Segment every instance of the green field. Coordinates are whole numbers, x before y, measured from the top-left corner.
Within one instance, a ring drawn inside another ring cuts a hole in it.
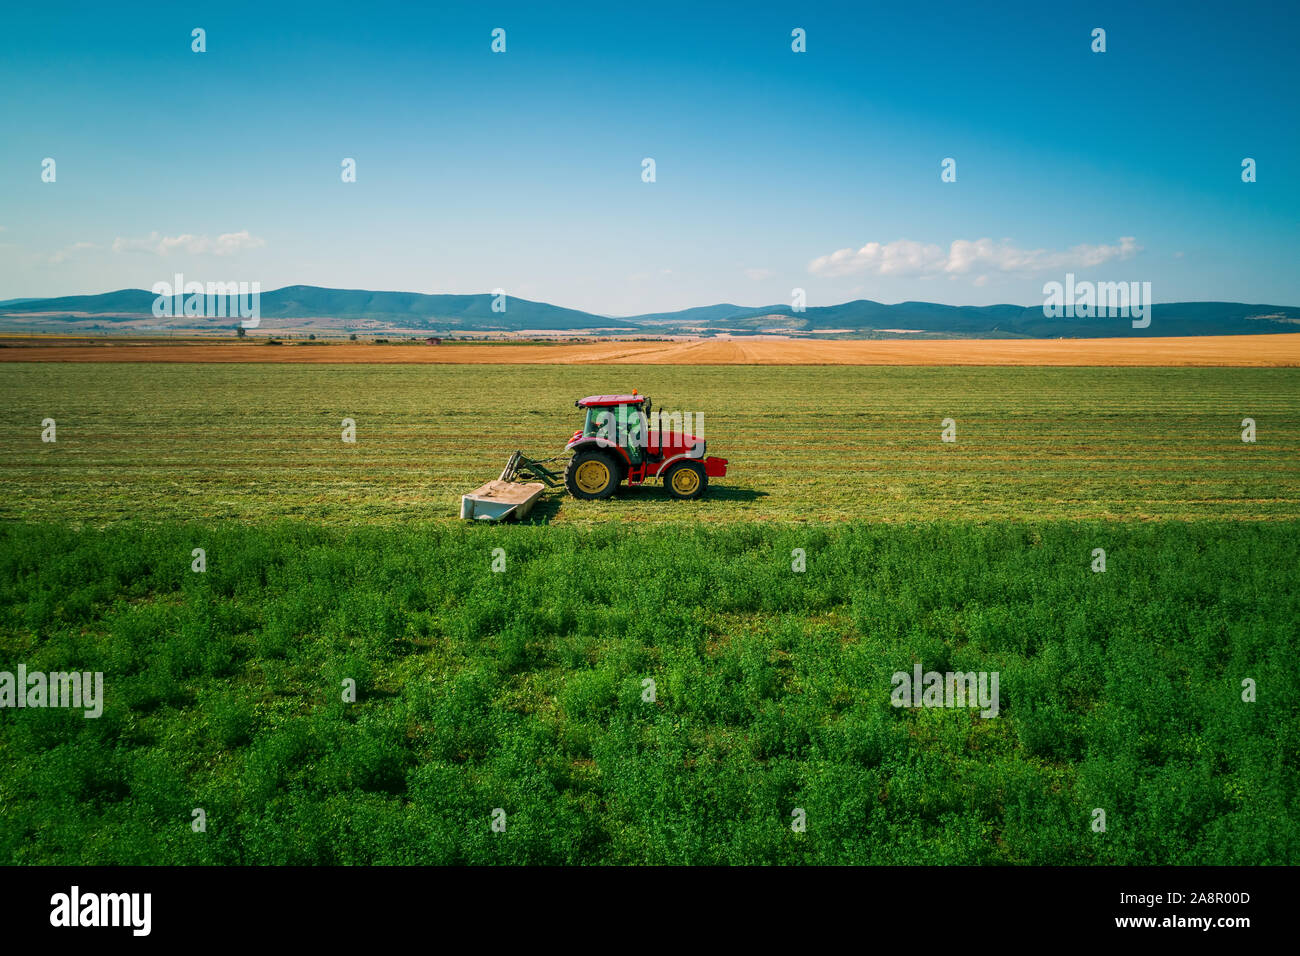
[[[298,366],[1,364],[0,463],[6,490],[0,518],[104,523],[129,518],[234,518],[262,521],[285,517],[348,523],[456,518],[459,496],[497,474],[516,447],[535,457],[556,456],[581,420],[574,398],[637,388],[666,410],[703,412],[710,453],[730,459],[731,471],[702,503],[675,503],[658,486],[628,492],[613,502],[585,503],[550,495],[537,519],[557,522],[838,521],[1214,518],[1300,518],[1300,369],[1132,369],[569,366]],[[957,422],[957,442],[940,442],[940,422],[947,417]],[[341,442],[343,418],[357,421],[357,443]],[[1241,420],[1257,422],[1258,442],[1241,442]],[[41,443],[41,421],[57,422],[57,443]]]
[[[1176,369],[38,365],[0,364],[4,497],[0,509],[0,671],[102,671],[106,705],[97,720],[70,709],[0,709],[0,863],[1300,863],[1300,369]],[[553,492],[527,526],[484,526],[455,519],[458,495],[498,473],[509,451],[556,455],[579,422],[574,397],[635,388],[667,410],[704,411],[710,453],[731,459],[732,471],[700,502],[674,502],[656,487],[589,504]],[[892,674],[922,670],[998,673],[1000,712],[986,720],[967,708],[891,706]],[[941,419],[957,420],[957,443],[939,442]],[[357,420],[357,444],[339,441],[343,417]],[[57,420],[57,443],[40,442],[42,419]],[[1257,421],[1258,442],[1241,442],[1244,417]],[[191,570],[193,549],[205,550],[206,571]]]
[[[930,525],[821,529],[742,525],[721,529],[406,527],[329,530],[301,525],[122,525],[103,531],[12,525],[0,530],[0,667],[103,670],[108,704],[99,720],[64,710],[8,711],[0,723],[0,861],[27,863],[600,863],[1300,863],[1300,540],[1295,523],[1164,524]],[[1000,715],[985,720],[964,709],[891,707],[891,672],[924,668],[1000,672]],[[1092,547],[1108,549],[1106,573],[1089,570]],[[190,571],[191,548],[206,547],[208,571]],[[1258,701],[1241,701],[1242,679],[1256,681]],[[806,571],[791,571],[792,549],[806,550]],[[191,831],[193,809],[206,812],[207,832]],[[341,700],[347,678],[358,682],[356,703]],[[1106,810],[1106,832],[1092,830],[1093,810]],[[505,550],[505,571],[491,571],[494,547]],[[505,811],[505,832],[490,829],[495,809]],[[806,832],[791,829],[796,808],[806,813]],[[655,702],[644,701],[645,678],[656,682]]]

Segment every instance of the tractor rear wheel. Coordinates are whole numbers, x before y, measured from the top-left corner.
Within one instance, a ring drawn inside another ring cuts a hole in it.
[[[605,453],[594,449],[585,449],[574,454],[565,467],[564,478],[567,490],[575,498],[583,500],[594,500],[607,499],[613,495],[620,481],[619,471],[611,457]]]
[[[672,497],[684,500],[697,499],[703,495],[707,487],[707,475],[703,465],[695,461],[683,461],[671,466],[664,478],[664,483]]]

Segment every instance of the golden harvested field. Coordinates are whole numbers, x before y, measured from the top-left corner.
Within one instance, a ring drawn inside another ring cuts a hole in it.
[[[392,344],[348,343],[330,344],[289,342],[273,347],[258,341],[192,344],[158,343],[61,344],[58,338],[13,340],[0,350],[0,362],[112,362],[328,364],[545,364],[922,366],[1169,367],[1300,367],[1300,334],[1106,339],[1008,340],[860,340],[814,341],[755,338],[690,341],[619,341],[573,344]]]

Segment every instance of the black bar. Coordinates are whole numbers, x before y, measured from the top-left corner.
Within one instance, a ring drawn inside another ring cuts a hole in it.
[[[925,941],[922,951],[940,951],[947,943],[1060,942],[1094,939],[1185,942],[1194,937],[1222,946],[1287,932],[1295,886],[1294,871],[1281,867],[1095,868],[984,868],[960,867],[765,869],[566,868],[561,870],[514,868],[10,868],[0,870],[0,921],[8,942],[31,936],[164,942],[334,944],[377,941],[376,933],[410,935],[446,945],[458,938],[500,944],[502,932],[556,945],[601,939],[608,945],[634,945],[635,938],[665,946],[689,926],[692,943],[716,934],[731,941],[788,930],[809,939],[833,935],[909,949]],[[148,937],[136,937],[131,927],[53,927],[56,894],[69,895],[75,885],[83,905],[87,894],[150,893]],[[1250,925],[1200,927],[1177,921],[1246,919]],[[1118,925],[1131,919],[1152,920],[1154,925]]]

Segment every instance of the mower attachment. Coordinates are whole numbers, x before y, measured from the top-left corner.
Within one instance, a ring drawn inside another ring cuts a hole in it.
[[[546,487],[555,487],[563,482],[562,476],[545,467],[544,462],[530,459],[517,450],[510,457],[498,480],[491,481],[462,497],[461,518],[497,522],[510,518],[521,519],[527,515]]]

